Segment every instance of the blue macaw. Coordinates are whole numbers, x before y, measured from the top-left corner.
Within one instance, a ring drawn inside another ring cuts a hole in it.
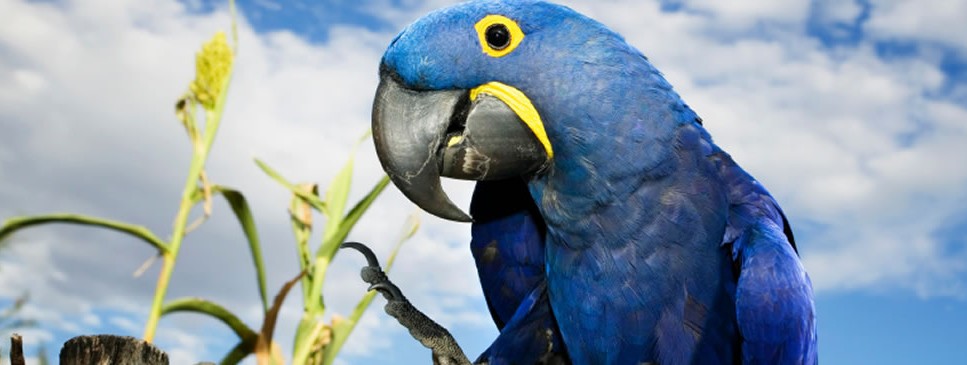
[[[471,245],[484,293],[500,335],[477,362],[523,364],[545,362],[550,354],[575,364],[815,364],[817,335],[811,283],[799,259],[790,226],[774,198],[711,139],[698,115],[684,102],[646,57],[609,28],[568,8],[542,1],[472,1],[430,13],[406,28],[391,42],[380,64],[380,83],[373,106],[373,130],[378,157],[394,183],[408,198],[428,212],[447,219],[473,222]],[[440,176],[478,180],[469,215],[456,207],[442,190]]]

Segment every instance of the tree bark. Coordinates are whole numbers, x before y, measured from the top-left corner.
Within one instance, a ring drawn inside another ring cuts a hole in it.
[[[23,348],[22,337],[18,334],[13,334],[11,337],[11,348],[9,353],[11,365],[25,365],[25,359],[23,353]]]
[[[148,342],[132,337],[109,335],[96,335],[94,336],[81,336],[75,337],[66,342],[60,352],[60,365],[96,365],[107,364],[130,365],[169,365],[168,356],[162,351]]]

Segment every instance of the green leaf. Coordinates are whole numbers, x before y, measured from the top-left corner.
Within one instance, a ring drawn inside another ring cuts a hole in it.
[[[247,326],[234,314],[222,306],[218,304],[205,299],[189,297],[191,298],[181,298],[168,302],[162,307],[161,312],[162,316],[172,313],[179,312],[189,312],[203,314],[210,316],[224,323],[243,341],[251,340],[253,344],[258,337],[258,334]]]
[[[345,320],[338,323],[333,322],[333,337],[332,341],[325,349],[325,355],[324,364],[331,364],[350,334],[354,329],[360,318],[369,307],[377,292],[371,291],[362,297],[349,317]],[[408,218],[401,234],[384,267],[384,272],[388,273],[392,267],[399,252],[403,244],[413,236],[418,229],[420,224],[418,217],[415,213]]]
[[[321,295],[322,291],[322,286],[325,280],[325,273],[333,257],[338,249],[340,243],[344,241],[354,226],[375,200],[387,186],[389,182],[389,178],[385,176],[370,190],[370,192],[353,207],[342,222],[335,234],[329,235],[317,252],[315,263],[312,269],[312,287],[306,301],[306,309],[312,312],[324,310],[323,300]],[[318,301],[313,300],[318,297]]]
[[[0,230],[0,240],[21,229],[36,225],[51,223],[62,223],[94,226],[109,229],[130,235],[140,239],[154,247],[163,254],[169,254],[168,244],[153,234],[150,230],[143,226],[139,226],[117,221],[82,215],[66,213],[56,213],[47,215],[16,217],[7,220]]]
[[[386,188],[390,181],[389,177],[384,175],[382,179],[374,185],[367,195],[362,198],[349,212],[343,220],[337,232],[334,236],[335,240],[340,243],[344,241],[359,220],[372,204]]]
[[[356,154],[360,145],[370,137],[372,131],[368,130],[357,142],[352,151],[349,158],[344,166],[332,181],[326,194],[326,201],[328,209],[326,212],[328,218],[323,235],[323,243],[316,257],[325,257],[330,260],[337,250],[343,239],[338,237],[341,233],[344,219],[344,213],[350,190],[355,159]]]
[[[312,288],[308,291],[307,310],[313,313],[323,311],[325,307],[322,295],[322,288],[329,265],[341,244],[355,223],[385,186],[381,186],[382,181],[353,208],[349,215],[342,216],[348,196],[356,150],[371,134],[368,130],[357,143],[347,163],[333,181],[327,194],[327,204],[330,209],[326,211],[328,217],[323,235],[322,243],[316,252],[315,259],[311,269]],[[353,219],[348,223],[344,220],[348,218]]]
[[[328,208],[326,211],[327,216],[331,224],[327,223],[327,228],[336,226],[342,218],[351,186],[352,176],[354,167],[355,153],[353,153],[349,159],[332,181],[327,191],[325,200]]]
[[[385,189],[389,184],[390,180],[389,177],[384,175],[382,179],[358,202],[354,206],[344,218],[336,231],[327,242],[336,242],[340,244],[345,240],[358,221]],[[334,256],[339,246],[338,244],[324,246],[320,250],[320,256],[326,257],[330,259]]]
[[[219,193],[227,200],[239,222],[247,239],[256,271],[258,287],[263,307],[263,311],[268,311],[268,302],[264,264],[259,237],[254,219],[251,211],[246,199],[243,194],[236,190],[222,186],[217,185],[212,188],[215,193]]]
[[[353,152],[347,162],[331,182],[326,193],[325,201],[328,209],[325,211],[327,218],[324,235],[330,237],[335,233],[343,218],[343,214],[347,201],[351,185],[355,156]]]
[[[312,195],[298,189],[297,186],[291,183],[284,178],[276,171],[269,166],[264,162],[258,159],[255,159],[256,164],[270,177],[304,200],[315,209],[321,212],[326,212],[326,204],[320,200],[317,196]]]
[[[219,363],[221,365],[233,365],[237,364],[246,357],[254,352],[254,341],[246,341],[241,341],[227,353]]]

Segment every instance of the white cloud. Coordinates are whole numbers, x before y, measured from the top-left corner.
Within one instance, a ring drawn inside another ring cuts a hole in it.
[[[777,196],[797,226],[814,227],[798,244],[819,291],[905,288],[922,295],[964,296],[965,259],[944,250],[951,244],[933,236],[942,224],[963,213],[967,170],[954,156],[967,155],[967,108],[935,94],[947,80],[934,59],[882,60],[867,41],[850,48],[828,49],[800,32],[811,10],[808,1],[741,3],[686,2],[686,12],[662,13],[657,2],[627,1],[571,1],[567,4],[615,28],[639,48],[665,73],[688,103],[697,110],[717,141]],[[69,210],[130,220],[167,235],[190,150],[171,109],[193,75],[193,51],[216,30],[228,28],[225,9],[207,15],[191,14],[179,1],[155,0],[47,3],[0,1],[0,159],[0,216]],[[327,183],[342,164],[355,140],[367,128],[378,59],[392,35],[348,26],[332,28],[328,42],[317,46],[285,31],[258,35],[244,21],[240,26],[240,52],[226,116],[209,165],[209,176],[247,192],[264,242],[271,294],[295,273],[295,255],[286,215],[289,195],[254,167],[250,157],[260,157],[292,180]],[[142,244],[107,232],[60,227],[30,230],[16,237],[0,265],[0,296],[11,297],[30,287],[33,298],[28,312],[43,322],[64,323],[57,331],[106,327],[139,336],[159,264],[137,279],[130,275],[153,252]],[[492,333],[466,243],[470,227],[424,216],[422,229],[402,250],[392,276],[414,303],[446,326],[469,327]],[[227,204],[216,202],[213,219],[188,238],[168,296],[203,295],[226,305],[255,327],[261,319],[249,256]],[[218,359],[231,343],[202,334],[224,330],[218,322],[187,315],[163,319],[161,340],[177,363]],[[950,11],[923,10],[923,20],[892,20],[907,4],[896,1],[874,9],[867,29],[877,34],[945,41],[965,47],[951,32],[960,25]],[[350,238],[372,244],[380,257],[385,257],[413,206],[391,187]],[[378,297],[346,347],[347,355],[370,354],[408,336],[380,311],[383,301]],[[325,293],[328,306],[345,316],[366,288],[357,276],[362,259],[351,253],[334,262]],[[383,18],[400,27],[446,1],[404,1],[402,10],[380,1]],[[370,142],[361,146],[353,195],[360,197],[381,174]],[[287,350],[300,313],[298,291],[289,298],[276,336]],[[467,183],[447,183],[451,197],[466,208],[471,190]],[[846,22],[860,11],[853,5],[826,9],[828,18]],[[785,31],[759,34],[751,31],[762,22],[781,25]]]
[[[965,295],[963,257],[946,255],[944,247],[963,245],[967,242],[942,242],[932,236],[949,217],[962,215],[967,183],[967,167],[950,157],[967,155],[967,133],[964,122],[965,106],[948,99],[934,97],[947,80],[934,58],[887,60],[879,58],[867,41],[853,48],[828,49],[804,34],[754,34],[719,43],[704,34],[724,26],[715,17],[699,23],[703,16],[688,13],[658,14],[656,6],[639,5],[634,11],[622,11],[624,4],[610,3],[593,8],[605,23],[613,25],[663,70],[685,99],[704,119],[716,140],[777,196],[796,226],[797,219],[829,228],[800,239],[800,248],[818,291],[904,286],[922,295]],[[801,22],[807,10],[801,7],[791,7],[798,14],[766,15],[770,19]],[[954,29],[957,23],[935,16],[936,28]],[[852,16],[858,9],[841,9],[839,18]],[[890,24],[875,12],[870,22]],[[908,36],[931,36],[912,31]],[[582,1],[574,7],[593,7]],[[768,7],[752,13],[768,13]]]
[[[896,38],[942,42],[959,49],[962,56],[967,55],[963,52],[967,49],[967,39],[963,36],[961,15],[967,13],[967,1],[960,0],[932,2],[927,6],[923,2],[908,0],[873,1],[870,20],[864,28],[875,36],[885,39]]]
[[[734,1],[726,2],[711,0],[689,0],[682,2],[686,9],[707,15],[711,21],[726,28],[739,29],[745,30],[765,22],[776,23],[799,23],[805,20],[809,8],[810,0],[790,0],[763,2],[757,1]]]

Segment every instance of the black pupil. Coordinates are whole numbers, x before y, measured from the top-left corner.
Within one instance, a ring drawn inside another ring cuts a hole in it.
[[[499,50],[506,48],[510,43],[510,33],[506,26],[502,24],[495,24],[487,27],[485,34],[488,45],[494,49]]]

